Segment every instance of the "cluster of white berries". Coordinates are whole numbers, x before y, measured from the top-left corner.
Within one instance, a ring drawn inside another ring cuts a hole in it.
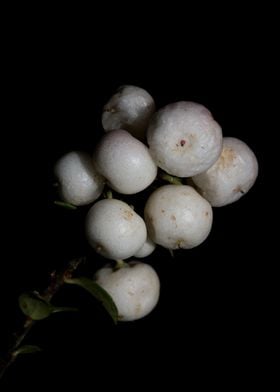
[[[118,261],[117,268],[107,266],[96,272],[95,280],[110,294],[118,309],[121,320],[126,321],[136,320],[149,314],[158,302],[160,287],[159,279],[154,269],[147,264],[134,260],[127,263],[121,261],[130,258],[144,258],[153,252],[157,244],[171,250],[180,249],[189,249],[199,245],[206,239],[211,229],[213,216],[212,207],[224,206],[238,200],[253,186],[258,173],[258,163],[252,150],[242,141],[231,137],[223,137],[221,127],[203,105],[192,102],[179,102],[168,105],[156,112],[153,98],[144,89],[134,86],[122,86],[110,99],[104,107],[102,121],[105,133],[91,156],[86,153],[77,151],[71,152],[62,157],[55,166],[55,173],[59,181],[61,197],[64,201],[77,206],[90,204],[101,196],[105,184],[120,194],[131,195],[142,191],[154,183],[159,168],[178,181],[178,177],[192,186],[178,183],[160,186],[150,194],[144,208],[144,218],[137,214],[131,206],[121,200],[109,198],[99,200],[90,208],[86,220],[86,233],[89,243],[101,256]]]

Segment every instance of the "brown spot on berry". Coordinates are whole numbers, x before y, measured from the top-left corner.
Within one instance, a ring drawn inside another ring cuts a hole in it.
[[[182,249],[185,241],[181,239],[178,239],[176,242],[176,249]]]
[[[160,212],[165,213],[165,210],[163,209],[160,210],[162,211]]]
[[[141,313],[142,307],[140,303],[139,303],[136,305],[135,312],[137,314]]]
[[[218,161],[219,166],[223,169],[227,168],[233,165],[233,161],[234,162],[236,158],[236,154],[234,150],[233,149],[228,147],[224,147],[224,148]]]
[[[240,186],[236,187],[233,191],[233,192],[238,193],[245,194],[245,190],[244,192]]]
[[[176,219],[175,215],[171,215],[171,220],[176,221]]]
[[[128,290],[128,295],[131,296],[135,295],[134,294],[133,292],[129,291]]]
[[[129,220],[131,220],[133,216],[134,215],[132,211],[126,210],[124,210],[123,215],[124,219]]]
[[[208,216],[209,214],[209,212],[207,210],[205,213],[205,216]]]
[[[186,141],[182,139],[180,142],[180,145],[183,147],[185,145]]]
[[[104,112],[115,113],[116,111],[117,110],[113,107],[104,107],[103,111],[104,109]]]

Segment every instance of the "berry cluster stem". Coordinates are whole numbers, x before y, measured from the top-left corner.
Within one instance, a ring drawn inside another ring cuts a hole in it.
[[[164,172],[160,172],[159,175],[160,178],[170,183],[170,184],[177,185],[182,185],[182,180],[180,178],[170,175],[169,174]]]

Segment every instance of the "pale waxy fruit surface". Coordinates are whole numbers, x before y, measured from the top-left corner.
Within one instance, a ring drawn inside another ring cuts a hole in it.
[[[90,155],[84,152],[78,151],[73,151],[66,154],[58,160],[55,166],[54,171],[59,183],[61,198],[66,202],[78,206],[89,204],[97,199],[101,194],[104,188],[105,180],[95,169]]]
[[[145,206],[144,214],[149,236],[155,243],[169,249],[188,249],[199,245],[206,239],[211,229],[213,216],[211,205],[191,187],[186,185],[164,185],[152,193]]]
[[[198,103],[182,101],[168,105],[156,112],[151,121],[147,133],[147,139],[152,157],[158,166],[170,174],[180,177],[189,177],[205,171],[217,160],[221,152],[222,146],[222,131],[220,126],[213,118],[208,109]]]
[[[147,188],[154,180],[157,174],[157,168],[151,156],[147,147],[141,142],[124,130],[114,130],[104,135],[94,151],[93,157],[98,170],[107,180],[111,188],[120,193],[125,194],[135,194]]]
[[[149,264],[134,262],[132,262],[117,270],[112,269],[112,267],[105,267],[99,270],[95,275],[96,282],[105,290],[110,294],[117,307],[119,313],[120,321],[133,321],[144,317],[152,311],[158,303],[160,291],[160,282],[156,272]]]
[[[153,99],[149,93],[140,87],[128,85],[126,86],[121,86],[118,90],[109,100],[103,109],[102,120],[102,124],[105,131],[110,131],[116,129],[125,129],[135,137],[141,139],[145,139],[148,123],[155,110],[155,104]]]
[[[148,237],[147,238],[144,244],[143,245],[134,256],[138,258],[143,258],[149,256],[155,250],[156,246],[154,242]]]
[[[258,174],[258,163],[254,153],[244,142],[236,138],[229,137],[225,137],[223,143],[223,149],[220,157],[212,167],[205,172],[193,177],[192,179],[202,196],[206,198],[214,207],[221,207],[239,200],[243,195],[247,193],[254,184]]]
[[[142,247],[146,240],[147,236],[146,226],[144,221],[128,204],[116,199],[105,199],[97,202],[92,206],[88,213],[86,220],[86,234],[89,242],[96,252],[107,258],[116,260],[128,258],[132,256]]]

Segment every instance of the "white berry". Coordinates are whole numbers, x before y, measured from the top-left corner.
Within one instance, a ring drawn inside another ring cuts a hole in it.
[[[156,246],[154,242],[148,237],[147,238],[147,239],[143,245],[134,256],[138,258],[143,258],[148,256],[155,250]]]
[[[157,112],[152,119],[147,132],[147,138],[151,153],[155,162],[158,166],[172,175],[183,177],[189,177],[205,171],[217,160],[221,152],[222,146],[222,133],[221,128],[218,123],[214,120],[210,112],[203,106],[197,103],[191,102],[177,102],[166,106]]]
[[[204,198],[205,197],[210,202],[212,206],[217,207],[224,206],[239,200],[242,196],[248,192],[255,182],[258,174],[258,162],[252,150],[242,141],[238,139],[230,137],[225,137],[223,143],[223,149],[220,157],[212,167],[205,172],[191,178]]]
[[[120,193],[125,194],[134,194],[143,190],[153,182],[157,174],[157,168],[146,146],[127,132],[123,130],[114,130],[104,135],[94,152],[93,156],[98,170],[108,181],[111,188]]]
[[[148,92],[139,87],[126,85],[128,86],[121,86],[116,93],[111,97],[103,109],[102,120],[102,124],[105,131],[110,131],[116,129],[124,129],[131,133],[136,138],[144,139],[149,121],[155,110],[154,100]]]
[[[73,151],[68,153],[59,159],[55,166],[54,171],[59,183],[61,198],[66,202],[77,206],[89,204],[97,199],[101,194],[104,187],[105,179],[99,174],[97,172],[93,165],[92,160],[88,153],[77,151]]]
[[[166,185],[159,188],[150,195],[145,207],[145,219],[149,235],[154,242],[168,249],[177,249],[181,248],[186,249],[192,248],[202,243],[207,237],[211,229],[212,223],[212,209],[210,204],[191,187],[186,185]]]
[[[153,268],[147,264],[141,263],[131,262],[124,267],[115,271],[110,267],[105,267],[96,272],[95,278],[96,282],[105,290],[110,294],[118,310],[120,321],[133,321],[144,317],[147,315],[154,309],[158,302],[160,291],[160,282],[157,274]]]
[[[116,260],[128,258],[132,256],[142,247],[146,240],[147,236],[146,226],[144,221],[129,205],[119,200],[113,199],[105,199],[99,201],[92,206],[88,213],[86,220],[86,232],[89,243],[96,251],[98,253],[107,258]]]

